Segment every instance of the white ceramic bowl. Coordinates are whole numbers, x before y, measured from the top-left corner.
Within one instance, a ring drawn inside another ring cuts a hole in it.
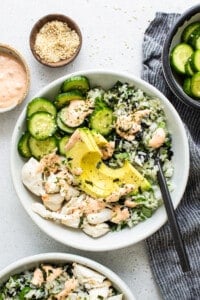
[[[147,238],[159,229],[167,220],[165,209],[162,205],[152,216],[152,217],[140,223],[131,229],[127,228],[119,232],[113,232],[97,239],[93,239],[81,231],[75,230],[69,228],[44,219],[32,211],[31,205],[37,198],[25,188],[21,180],[21,171],[24,161],[17,152],[17,144],[20,137],[25,128],[25,119],[26,109],[24,109],[17,122],[13,133],[11,151],[11,165],[12,177],[17,194],[25,210],[36,224],[47,234],[56,240],[66,245],[79,249],[91,251],[104,251],[122,248],[136,243]],[[168,120],[168,127],[172,134],[172,145],[174,154],[173,158],[174,170],[172,181],[175,187],[171,195],[175,208],[178,205],[182,197],[187,183],[189,167],[189,149],[186,134],[181,120],[175,109],[166,98],[165,96],[152,86],[140,79],[125,73],[100,70],[91,70],[87,71],[82,71],[67,75],[54,81],[39,92],[35,97],[46,97],[52,99],[57,94],[61,84],[65,79],[75,75],[84,75],[88,77],[92,86],[101,86],[105,88],[109,88],[118,80],[133,84],[147,93],[158,97],[161,101]]]
[[[124,294],[124,300],[135,300],[135,298],[127,285],[112,271],[106,267],[94,261],[84,257],[71,254],[59,253],[45,253],[31,256],[18,260],[7,267],[0,271],[0,283],[6,282],[10,276],[32,269],[36,267],[42,263],[55,264],[63,265],[69,263],[75,262],[76,263],[81,264],[94,270],[102,274],[112,282],[114,287],[120,292]]]

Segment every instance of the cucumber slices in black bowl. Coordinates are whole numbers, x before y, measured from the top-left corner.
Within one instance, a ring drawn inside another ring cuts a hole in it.
[[[162,62],[164,75],[167,83],[174,94],[182,101],[186,104],[196,109],[200,109],[200,4],[191,8],[181,15],[170,31],[166,38],[163,49],[162,58]]]

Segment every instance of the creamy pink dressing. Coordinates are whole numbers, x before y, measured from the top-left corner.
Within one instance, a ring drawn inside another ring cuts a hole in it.
[[[26,82],[27,80],[26,73],[25,69],[18,59],[9,54],[0,52],[0,108],[5,108],[13,106],[19,102],[23,96],[25,92],[26,88]]]

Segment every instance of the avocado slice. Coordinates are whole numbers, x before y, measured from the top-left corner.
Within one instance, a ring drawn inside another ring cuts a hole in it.
[[[79,130],[78,128],[70,138],[66,146],[66,157],[68,161],[68,166],[73,174],[75,173],[77,168],[81,168],[82,161],[84,157],[84,156],[88,155],[92,157],[96,155],[100,158],[101,158],[101,154],[100,150],[96,144],[91,136],[89,129],[85,128],[80,128]]]
[[[101,159],[102,155],[97,143],[103,144],[105,139],[101,136],[97,136],[87,128],[78,128],[75,132],[71,137],[68,143],[69,143],[70,147],[67,146],[66,156],[68,160],[68,166],[72,173],[75,174],[77,169],[82,170],[82,172],[77,177],[80,187],[84,192],[91,196],[95,198],[105,198],[125,184],[134,184],[137,192],[138,188],[145,189],[150,189],[150,184],[127,160],[122,167],[117,169],[113,169],[107,166]]]

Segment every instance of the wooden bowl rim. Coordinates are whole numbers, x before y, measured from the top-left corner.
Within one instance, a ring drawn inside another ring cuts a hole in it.
[[[68,64],[74,60],[78,54],[82,46],[82,34],[80,29],[76,22],[69,17],[65,15],[61,14],[49,14],[39,19],[34,25],[31,31],[29,40],[30,48],[34,57],[36,58],[36,60],[44,65],[51,67],[60,67],[64,66]],[[53,62],[51,63],[44,60],[40,58],[40,57],[36,52],[34,48],[36,36],[39,31],[45,24],[55,20],[56,20],[64,22],[68,24],[68,26],[78,34],[80,41],[80,43],[76,51],[70,58],[62,60],[58,62]]]

